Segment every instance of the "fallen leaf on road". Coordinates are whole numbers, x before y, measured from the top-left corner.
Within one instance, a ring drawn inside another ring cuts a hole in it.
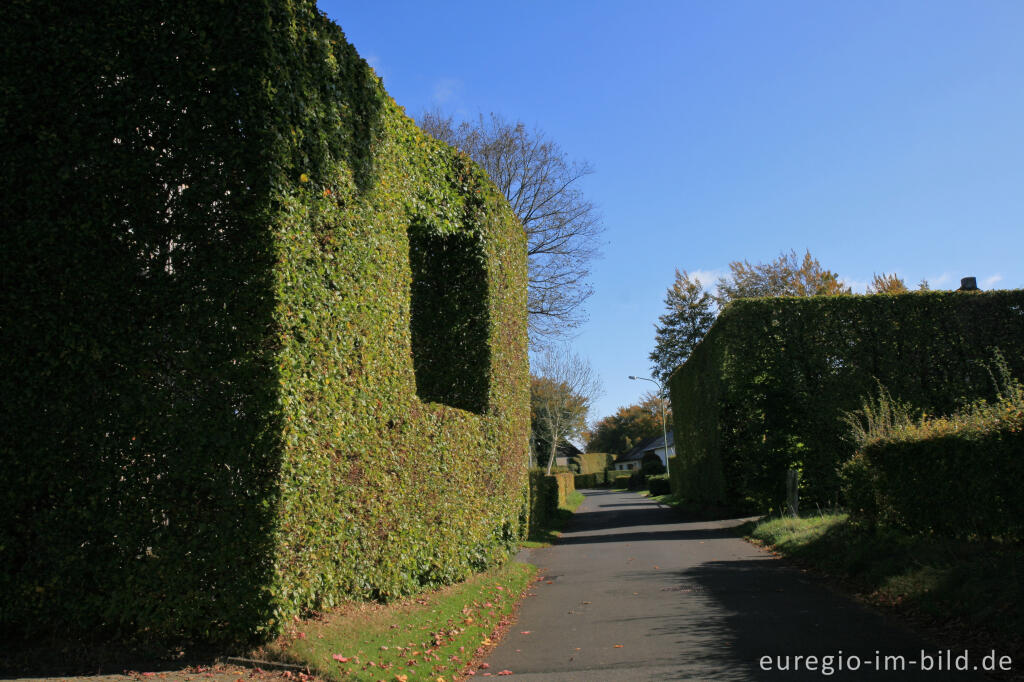
[[[512,675],[512,671],[506,669],[501,671],[497,673],[499,676],[503,676]]]
[[[479,667],[481,669],[487,669],[491,666],[489,664],[485,662],[486,663],[481,663]]]
[[[618,644],[614,645],[614,648],[623,648],[624,645]]]
[[[523,635],[527,635],[531,634],[531,631],[521,631],[520,634]]]

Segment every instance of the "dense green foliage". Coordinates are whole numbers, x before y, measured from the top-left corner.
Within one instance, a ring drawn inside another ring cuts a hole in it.
[[[607,472],[601,471],[592,473],[575,475],[574,480],[574,489],[581,489],[594,488],[605,485],[608,481]]]
[[[570,473],[559,473],[549,474],[543,469],[537,468],[529,470],[530,501],[529,531],[531,535],[536,535],[551,525],[558,513],[559,508],[566,505],[568,495],[575,490],[574,483],[574,475]]]
[[[763,509],[780,509],[785,497],[786,469],[799,469],[802,503],[828,505],[838,502],[840,483],[837,467],[852,456],[855,446],[848,436],[841,415],[854,409],[880,380],[896,398],[931,413],[951,413],[962,400],[995,393],[986,364],[992,346],[1003,350],[1014,374],[1020,375],[1024,362],[1024,291],[1001,291],[984,293],[927,292],[892,295],[752,299],[732,302],[685,364],[674,373],[670,384],[679,464],[672,467],[673,490],[686,501],[751,505]]]
[[[873,526],[880,522],[913,531],[929,531],[949,536],[1024,538],[1024,385],[1010,376],[1002,357],[997,356],[997,370],[1001,370],[996,401],[978,400],[946,417],[912,416],[882,388],[877,400],[867,399],[852,421],[860,450],[843,468],[844,488],[854,518]]]
[[[714,298],[710,293],[704,290],[699,279],[677,269],[674,283],[668,290],[664,301],[667,312],[660,316],[656,326],[655,347],[649,356],[653,364],[652,370],[655,378],[663,384],[668,380],[675,368],[683,364],[714,322],[717,310]]]
[[[653,496],[666,495],[671,493],[671,484],[668,474],[659,474],[657,475],[648,476],[646,480],[649,492]]]
[[[505,558],[525,530],[528,415],[525,237],[500,193],[467,157],[421,133],[388,96],[373,72],[310,0],[262,0],[239,4],[99,1],[76,6],[17,0],[8,7],[0,34],[0,131],[5,143],[0,179],[4,225],[0,387],[4,395],[0,476],[5,483],[0,531],[0,626],[5,631],[81,631],[226,640],[272,632],[291,615],[355,597],[386,599],[457,579]]]
[[[587,452],[577,455],[573,458],[579,462],[581,474],[600,473],[612,467],[615,458],[614,454],[601,452]]]

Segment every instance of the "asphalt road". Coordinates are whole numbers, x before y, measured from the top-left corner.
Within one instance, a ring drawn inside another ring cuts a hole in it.
[[[896,624],[827,588],[819,581],[741,539],[729,529],[743,521],[681,522],[678,513],[633,493],[591,490],[555,546],[527,551],[523,559],[539,566],[544,577],[521,606],[517,623],[489,657],[486,672],[512,671],[514,678],[558,681],[695,680],[984,680],[980,674],[951,672],[963,650],[946,654]],[[980,651],[967,661],[968,667],[982,664]]]

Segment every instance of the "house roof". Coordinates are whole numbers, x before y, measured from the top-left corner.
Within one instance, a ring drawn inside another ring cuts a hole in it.
[[[627,453],[616,458],[615,462],[622,462],[639,460],[643,459],[645,454],[664,447],[664,436],[658,436],[643,441]],[[670,429],[667,433],[669,445],[671,448],[674,443],[673,434]]]

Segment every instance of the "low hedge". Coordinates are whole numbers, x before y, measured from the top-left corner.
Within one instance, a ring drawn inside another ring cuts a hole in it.
[[[938,434],[914,440],[888,440],[866,445],[859,456],[844,467],[847,480],[848,503],[854,515],[872,522],[881,522],[920,532],[934,532],[953,537],[989,537],[1024,538],[1024,431],[1018,425],[990,430],[967,430],[954,434]]]
[[[630,470],[610,470],[606,472],[606,482],[610,485],[620,485],[632,477],[634,471]]]
[[[570,473],[557,473],[550,476],[555,479],[556,484],[557,504],[558,507],[566,506],[568,503],[568,495],[575,491],[574,480],[574,474]]]
[[[574,485],[575,489],[594,488],[605,485],[608,481],[607,472],[601,470],[600,472],[584,474],[577,474],[574,478]]]
[[[660,475],[647,476],[647,481],[648,489],[651,495],[663,495],[671,493],[671,488],[669,476],[668,474],[660,474]]]
[[[558,511],[559,507],[566,505],[568,495],[574,491],[574,475],[570,473],[563,473],[547,474],[545,469],[540,468],[530,470],[529,475],[530,508],[529,527],[529,533],[534,534],[542,531],[548,527]]]

